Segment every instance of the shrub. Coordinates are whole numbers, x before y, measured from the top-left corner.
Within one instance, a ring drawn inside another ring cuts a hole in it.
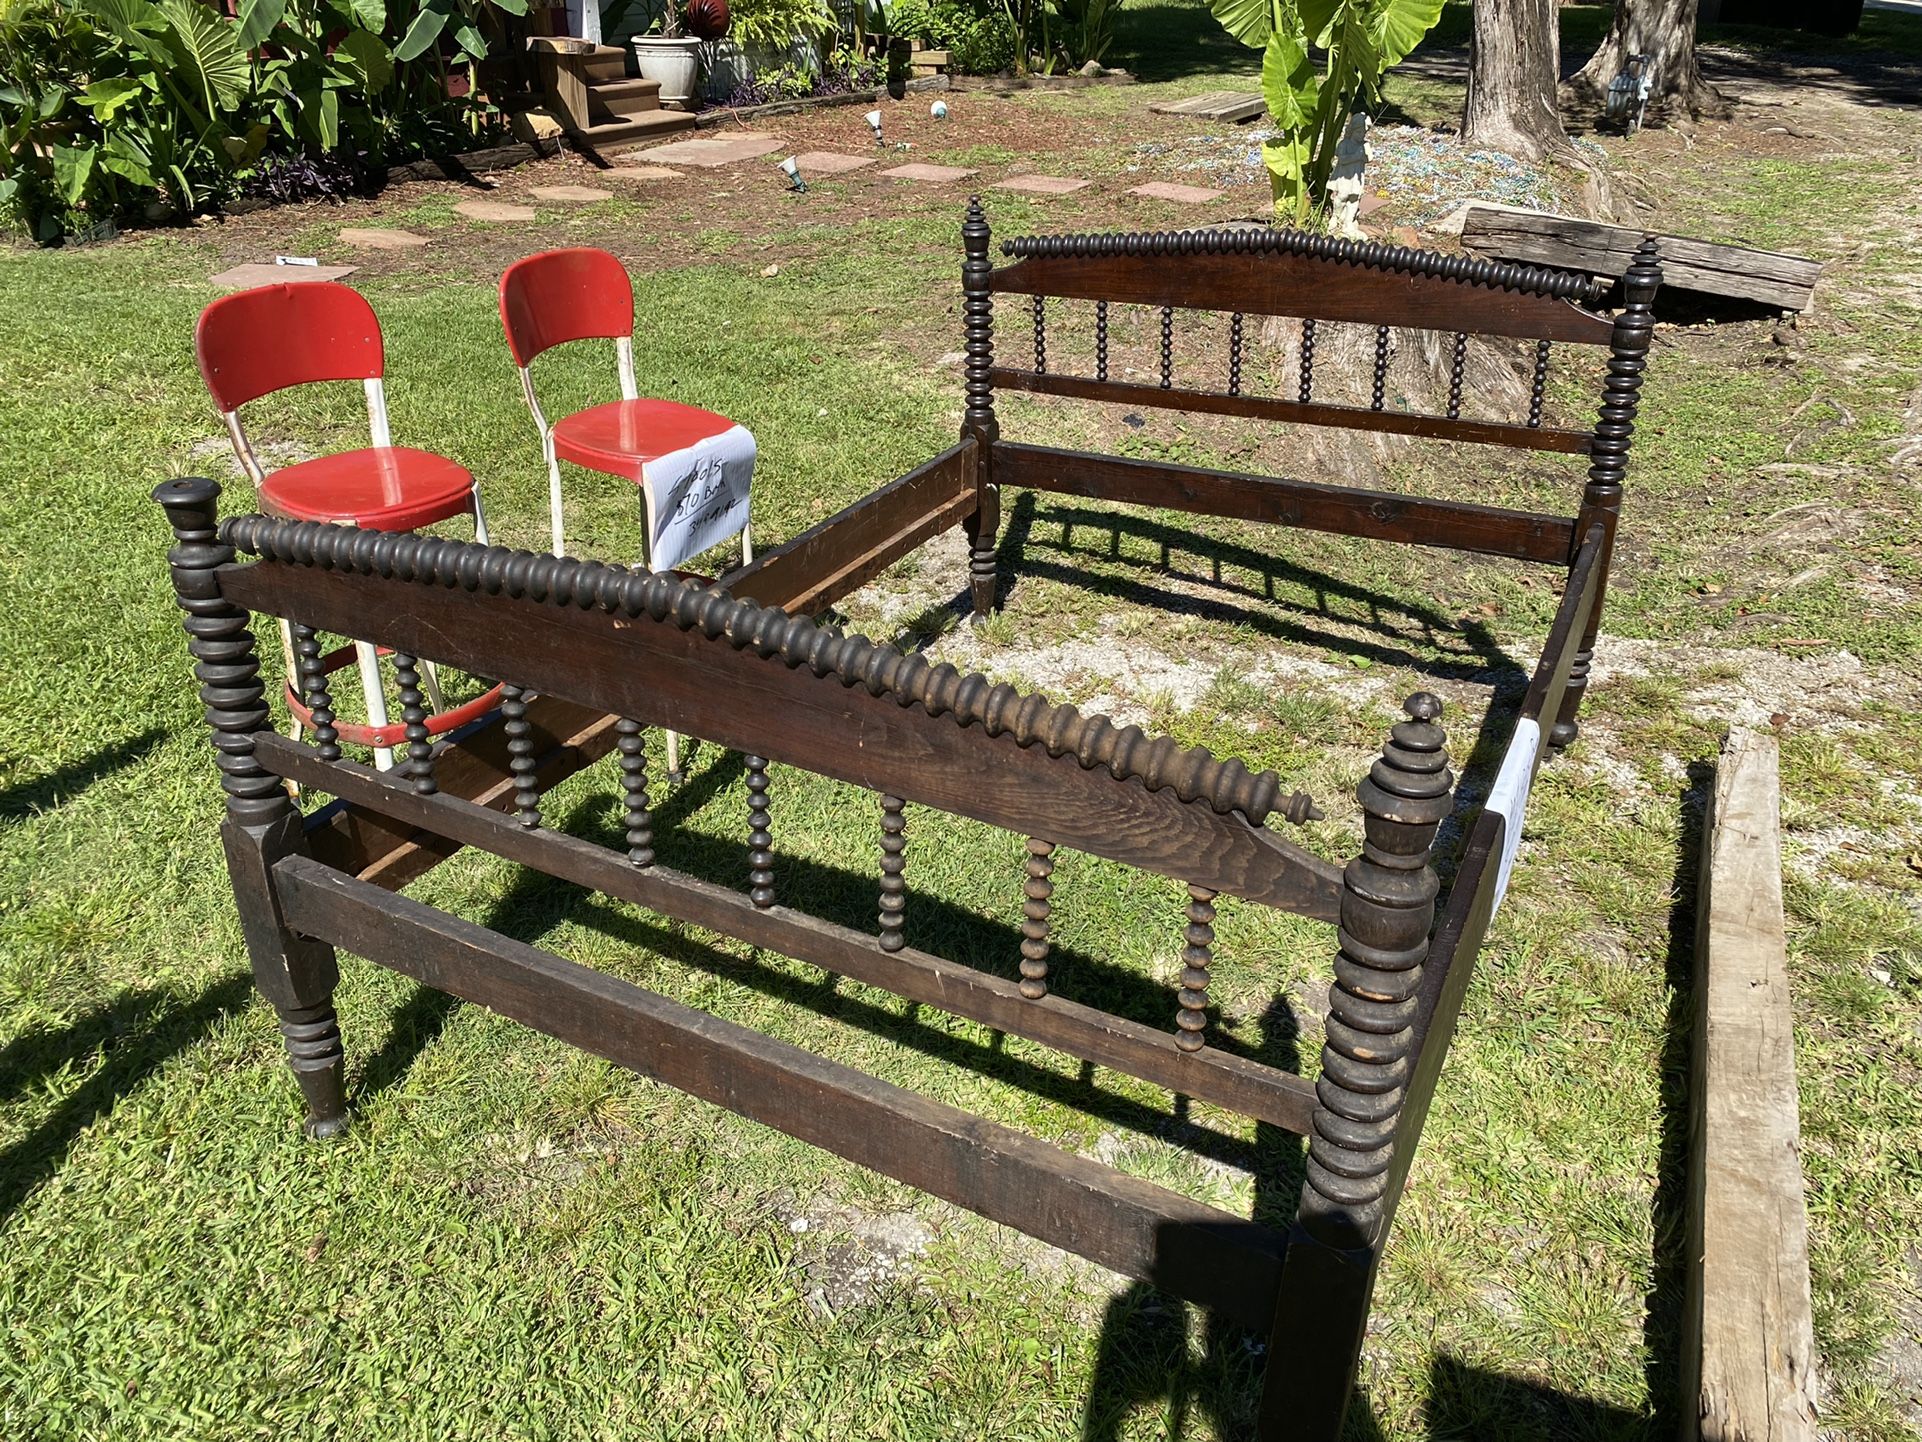
[[[963,74],[991,74],[1011,68],[1016,58],[1015,28],[1004,9],[992,0],[895,0],[890,21],[894,34],[919,38],[949,53],[951,71]]]

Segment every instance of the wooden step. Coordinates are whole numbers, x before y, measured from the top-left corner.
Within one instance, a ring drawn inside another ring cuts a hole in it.
[[[621,81],[627,77],[628,52],[619,47],[609,46],[595,47],[584,59],[584,77],[590,85]]]
[[[600,158],[658,140],[665,135],[695,128],[695,116],[689,112],[655,109],[602,124],[591,125],[585,130],[574,133],[570,138],[582,151]]]
[[[661,110],[659,81],[632,79],[614,82],[592,83],[586,89],[590,120],[598,123],[614,118],[624,118]]]

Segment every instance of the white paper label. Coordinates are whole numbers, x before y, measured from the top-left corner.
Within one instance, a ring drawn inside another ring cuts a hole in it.
[[[748,523],[750,487],[756,452],[754,437],[739,425],[714,436],[703,438],[687,448],[644,463],[649,517],[649,564],[654,571],[670,571],[706,549],[740,532]]]
[[[1539,723],[1525,718],[1518,723],[1489,795],[1485,809],[1503,817],[1504,827],[1491,918],[1498,912],[1507,888],[1520,843],[1526,806],[1542,738]]]

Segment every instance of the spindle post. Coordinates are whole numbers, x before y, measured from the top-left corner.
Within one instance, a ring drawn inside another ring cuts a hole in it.
[[[1531,428],[1539,428],[1542,422],[1551,346],[1549,339],[1539,339],[1536,344],[1536,350],[1527,425]]]
[[[1313,316],[1302,319],[1298,372],[1298,401],[1305,405],[1311,403],[1313,390],[1313,376],[1317,321]]]
[[[1038,838],[1027,838],[1026,855],[1019,991],[1028,1000],[1038,1000],[1048,994],[1053,856],[1055,843]]]
[[[332,697],[315,628],[295,621],[291,627],[297,661],[298,678],[303,704],[307,707],[317,755],[324,761],[338,761],[342,755]]]
[[[623,821],[629,863],[638,868],[650,867],[655,859],[653,828],[649,800],[643,727],[639,721],[625,716],[616,719],[616,729],[623,798]]]
[[[1034,338],[1033,369],[1036,375],[1045,374],[1047,369],[1045,296],[1037,293],[1032,298],[1033,334]]]
[[[1384,409],[1386,381],[1390,356],[1390,327],[1386,325],[1377,325],[1376,332],[1371,403],[1371,410],[1380,411]]]
[[[1575,533],[1580,538],[1598,521],[1605,529],[1604,547],[1597,563],[1596,598],[1570,671],[1562,705],[1547,738],[1550,745],[1559,750],[1573,743],[1579,733],[1578,712],[1588,684],[1595,642],[1602,619],[1614,542],[1622,501],[1627,458],[1654,331],[1653,304],[1662,279],[1657,240],[1645,237],[1622,281],[1626,303],[1615,319],[1601,409],[1591,437],[1591,463]]]
[[[1096,304],[1096,351],[1097,379],[1106,381],[1109,377],[1109,341],[1108,300],[1099,300]]]
[[[1231,316],[1228,385],[1228,395],[1239,396],[1241,392],[1241,377],[1244,337],[1244,313],[1235,311]]]
[[[1465,332],[1456,332],[1450,374],[1447,416],[1451,419],[1458,419],[1460,415],[1466,362],[1468,337]]]
[[[905,902],[905,801],[898,796],[884,794],[880,797],[882,814],[880,852],[879,944],[882,950],[892,952],[901,950],[905,944],[903,925]]]
[[[433,795],[438,790],[434,772],[434,749],[426,723],[428,713],[418,658],[396,651],[394,659],[408,754],[405,772],[418,795]]]
[[[1160,315],[1160,388],[1166,390],[1172,388],[1173,370],[1173,306],[1162,306]]]
[[[216,518],[221,487],[207,478],[182,478],[159,485],[152,496],[165,510],[175,543],[168,556],[177,601],[180,606],[226,798],[221,834],[256,987],[276,1012],[291,1067],[307,1104],[306,1133],[318,1139],[345,1131],[344,1054],[332,996],[339,976],[332,947],[291,930],[285,923],[273,879],[272,868],[283,857],[304,852],[303,822],[279,778],[258,764],[254,736],[271,725],[248,613],[222,596],[219,569],[235,560],[235,549],[219,539]]]
[[[745,764],[750,829],[748,858],[749,863],[750,899],[759,908],[771,907],[775,901],[773,881],[767,759],[747,754],[743,759]]]
[[[540,791],[536,774],[537,768],[530,724],[527,720],[526,692],[522,687],[510,683],[502,685],[501,708],[509,758],[509,770],[513,781],[516,810],[521,826],[534,829],[541,824]]]
[[[964,259],[962,267],[965,407],[961,438],[976,441],[973,511],[963,520],[970,547],[970,599],[977,624],[994,609],[998,580],[996,548],[999,514],[998,490],[993,477],[992,450],[999,433],[990,372],[993,366],[993,297],[988,283],[993,268],[989,256],[991,233],[978,196],[970,199],[962,230]]]
[[[1176,1046],[1184,1052],[1199,1051],[1206,1039],[1208,991],[1214,939],[1215,891],[1193,884],[1188,887],[1189,897],[1178,1002]]]

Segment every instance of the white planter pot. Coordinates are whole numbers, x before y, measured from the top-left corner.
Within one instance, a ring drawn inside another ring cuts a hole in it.
[[[641,78],[658,82],[660,86],[659,99],[664,108],[691,109],[695,98],[701,41],[691,38],[670,38],[647,36],[634,38],[632,42]]]

